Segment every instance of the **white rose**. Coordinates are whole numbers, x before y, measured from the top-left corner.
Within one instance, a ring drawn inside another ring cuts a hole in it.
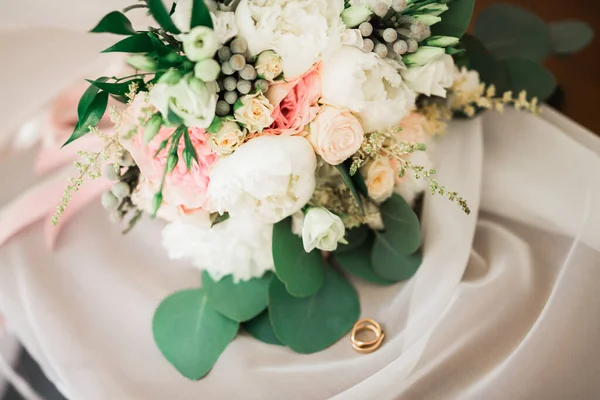
[[[274,107],[262,93],[258,93],[253,95],[245,95],[240,100],[241,106],[234,110],[234,116],[236,121],[244,125],[251,132],[260,132],[265,128],[271,125],[274,121],[271,115]]]
[[[351,156],[358,151],[363,141],[364,135],[363,127],[353,114],[346,110],[334,106],[326,105],[319,112],[316,117],[309,125],[309,134],[306,136],[316,153],[322,157],[325,162],[332,165],[339,165]]]
[[[378,203],[381,203],[388,199],[393,193],[396,180],[396,173],[394,169],[390,164],[390,160],[384,157],[380,157],[375,160],[368,163],[361,168],[361,173],[365,178],[365,183],[367,187],[369,196]]]
[[[372,52],[366,53],[356,47],[344,46],[329,59],[323,62],[321,74],[322,82],[323,102],[333,104],[350,110],[356,114],[361,121],[366,132],[370,132],[387,129],[398,124],[402,119],[415,106],[416,94],[406,86],[402,78],[395,68]]]
[[[220,155],[227,155],[232,153],[242,144],[245,137],[245,134],[238,124],[230,120],[226,120],[217,133],[209,134],[209,145],[214,152]]]
[[[190,260],[193,265],[208,272],[213,279],[217,281],[228,275],[232,275],[235,282],[261,277],[265,272],[274,270],[274,264],[272,256],[272,235],[273,225],[250,218],[231,218],[212,227],[208,224],[197,224],[185,219],[178,220],[166,226],[163,231],[163,245],[171,259],[183,259]]]
[[[309,209],[305,216],[302,231],[302,236],[304,249],[307,253],[316,248],[325,251],[332,251],[336,250],[338,246],[338,242],[344,243],[345,228],[341,218],[324,208],[318,207]]]
[[[404,79],[410,88],[417,92],[430,96],[446,97],[446,89],[453,85],[455,68],[453,58],[449,55],[443,55],[442,57],[426,65],[419,67],[412,67],[407,69],[402,72]]]
[[[248,214],[257,214],[264,222],[275,223],[300,210],[311,198],[316,185],[315,172],[317,162],[316,157],[309,142],[301,136],[263,136],[251,140],[241,146],[231,155],[223,157],[216,162],[211,172],[208,195],[211,200],[211,209],[222,213],[228,211],[232,216]]]
[[[214,118],[217,99],[217,86],[215,82],[205,83],[189,75],[172,85],[161,83],[154,85],[150,91],[149,98],[150,102],[161,112],[165,119],[170,111],[183,119],[184,123],[189,127],[207,128],[211,123]]]
[[[282,59],[277,53],[271,50],[267,50],[260,53],[257,58],[255,64],[255,68],[258,74],[268,81],[272,81],[279,76],[280,76],[283,71]]]
[[[221,44],[225,43],[235,36],[236,36],[238,31],[235,19],[235,14],[232,12],[220,11],[211,9],[210,13],[213,24],[213,29],[218,40]],[[193,0],[179,0],[172,18],[173,22],[181,32],[189,32],[191,23],[191,17],[193,4]]]
[[[221,46],[221,44],[213,30],[204,26],[196,26],[188,33],[179,35],[181,40],[182,40],[184,53],[189,60],[194,61],[200,61],[204,59],[212,58]]]
[[[416,179],[413,173],[409,171],[407,171],[404,176],[397,181],[394,190],[394,192],[402,196],[408,204],[412,205],[416,199],[417,195],[425,191],[428,187],[428,183],[422,176],[420,179]],[[406,158],[414,164],[423,166],[427,169],[433,168],[433,164],[429,156],[428,152],[422,151],[416,151]]]
[[[286,78],[294,78],[304,73],[315,63],[329,54],[340,46],[341,35],[345,28],[340,16],[344,8],[344,0],[315,0],[281,1],[241,0],[236,10],[236,19],[240,36],[247,40],[250,54],[256,55],[266,50],[273,50],[282,56],[283,68]]]

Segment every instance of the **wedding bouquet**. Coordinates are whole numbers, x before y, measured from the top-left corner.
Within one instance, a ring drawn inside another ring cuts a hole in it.
[[[462,41],[471,17],[474,0],[254,0],[226,1],[180,0],[169,8],[160,0],[146,0],[127,9],[146,8],[158,25],[137,31],[124,13],[115,11],[105,16],[93,30],[126,36],[103,52],[135,53],[126,60],[134,70],[130,76],[92,79],[77,108],[79,121],[67,144],[91,132],[106,143],[100,152],[82,152],[78,177],[73,178],[55,215],[55,223],[85,179],[102,175],[116,182],[102,197],[102,204],[116,221],[125,221],[129,231],[144,214],[166,220],[162,243],[172,259],[184,259],[203,270],[201,287],[175,293],[161,303],[153,318],[154,339],[165,357],[186,378],[199,379],[206,375],[241,328],[260,341],[287,346],[297,353],[320,352],[348,333],[360,316],[358,294],[344,276],[350,274],[381,286],[409,279],[421,264],[421,237],[418,212],[422,192],[445,196],[468,214],[467,200],[437,181],[429,153],[450,119],[470,117],[485,109],[501,110],[507,105],[537,113],[537,98],[515,88],[526,88],[530,94],[544,98],[555,88],[553,78],[530,80],[532,68],[528,61],[498,61],[471,36]],[[115,132],[105,132],[96,127],[109,106],[109,97],[126,105],[110,107]],[[508,71],[501,86],[494,81],[499,70]],[[479,75],[491,77],[481,83]]]

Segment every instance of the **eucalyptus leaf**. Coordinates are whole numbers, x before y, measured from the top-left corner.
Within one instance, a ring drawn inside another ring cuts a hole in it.
[[[208,8],[203,0],[193,0],[192,13],[190,25],[190,28],[193,28],[197,26],[205,26],[213,29],[213,23]]]
[[[374,238],[371,237],[359,247],[352,250],[352,251],[341,253],[334,253],[334,261],[342,268],[349,273],[371,283],[379,285],[389,285],[395,283],[394,280],[385,279],[374,272],[371,259],[372,249],[374,242]]]
[[[205,271],[202,276],[202,285],[208,299],[210,305],[216,310],[227,317],[235,321],[241,322],[249,320],[255,317],[267,308],[267,304],[269,284],[273,274],[269,273],[260,278],[255,278],[235,283],[231,275],[226,276],[218,281],[213,280],[211,276]]]
[[[449,10],[444,13],[441,21],[431,27],[432,33],[434,35],[449,36],[460,38],[464,35],[468,28],[470,23],[474,8],[475,0],[454,0],[448,4]]]
[[[567,20],[559,22],[550,25],[550,35],[552,40],[554,52],[561,55],[567,55],[579,52],[590,44],[594,37],[594,31],[590,25],[582,21],[574,20]]]
[[[506,70],[508,78],[508,90],[512,90],[513,92],[517,93],[523,90],[527,91],[528,98],[536,97],[541,101],[545,100],[553,93],[556,88],[557,84],[556,80],[552,73],[541,65],[533,61],[525,59],[518,59],[509,59],[502,61]]]
[[[406,255],[411,254],[419,248],[421,241],[420,225],[417,216],[413,210],[399,194],[393,194],[393,196],[380,206],[380,210],[385,228],[385,231],[377,232],[377,241],[385,241],[388,245],[392,247],[400,254]]]
[[[344,182],[350,190],[352,196],[359,206],[364,214],[364,206],[358,190],[355,183],[350,174],[348,165],[344,163],[336,166],[336,170],[337,169],[341,175]]]
[[[242,324],[242,327],[251,335],[258,340],[265,343],[275,345],[283,345],[276,336],[270,321],[269,313],[268,309],[259,315],[252,319]]]
[[[400,253],[396,247],[385,238],[383,238],[380,234],[376,234],[376,238],[371,253],[371,261],[373,270],[375,274],[386,280],[395,281],[401,281],[411,278],[416,272],[420,266],[422,261],[422,256],[420,251],[407,255]]]
[[[294,297],[288,293],[284,284],[277,279],[272,279],[269,290],[269,307],[270,319],[277,338],[284,344],[299,353],[313,353],[323,350],[337,341],[350,331],[360,314],[359,300],[356,291],[343,276],[331,268],[325,268],[325,281],[322,287],[314,296],[305,298]]]
[[[527,58],[539,62],[551,53],[552,45],[549,28],[545,22],[536,15],[520,7],[506,4],[497,4],[487,8],[480,13],[474,25],[473,33],[493,55],[501,59],[512,58]]]
[[[86,80],[91,84],[104,91],[116,96],[124,96],[130,92],[129,88],[132,83],[136,83],[140,89],[144,89],[144,83],[143,79],[133,79],[128,81],[115,83],[110,83],[103,81]]]
[[[365,225],[361,225],[361,226],[354,228],[346,230],[344,238],[348,243],[348,244],[339,243],[337,248],[334,253],[339,254],[351,251],[360,247],[363,245],[370,235],[371,230]]]
[[[63,145],[64,146],[72,142],[89,133],[89,129],[95,126],[99,123],[107,108],[109,94],[106,92],[99,92],[86,109],[83,120],[79,120],[73,132],[69,138]]]
[[[278,277],[285,285],[290,294],[297,297],[306,297],[311,296],[317,292],[323,284],[324,278],[324,263],[320,251],[315,249],[309,253],[305,252],[302,239],[291,231],[291,219],[288,218],[274,225],[273,232],[273,242],[272,246],[275,271]]]
[[[166,8],[162,0],[146,0],[150,12],[154,18],[158,23],[165,31],[177,34],[181,33],[171,19],[169,12]]]
[[[236,335],[239,328],[239,323],[224,316],[209,305],[206,293],[201,289],[192,289],[178,292],[166,298],[159,306],[155,312],[152,323],[154,339],[165,358],[185,377],[192,380],[198,380],[208,373],[227,346]]]
[[[146,53],[150,52],[154,49],[150,38],[148,34],[143,32],[128,37],[118,42],[112,46],[102,51],[102,53],[116,52],[135,53]]]
[[[465,34],[462,39],[462,43],[465,48],[468,61],[468,68],[479,72],[481,82],[491,85],[494,84],[499,92],[503,92],[506,87],[506,78],[504,69],[499,60],[486,49],[479,39],[469,34]]]
[[[102,20],[89,32],[96,33],[111,33],[121,35],[133,35],[137,33],[133,27],[131,21],[122,13],[118,11],[113,11],[102,18]]]

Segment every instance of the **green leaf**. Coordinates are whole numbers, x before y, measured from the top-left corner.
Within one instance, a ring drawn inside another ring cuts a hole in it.
[[[152,323],[154,338],[160,350],[167,360],[185,377],[192,380],[198,380],[208,373],[227,346],[236,335],[240,324],[225,317],[210,306],[205,292],[201,289],[192,289],[178,292],[166,298],[159,306],[155,312]]]
[[[96,33],[111,33],[121,35],[133,35],[137,33],[133,27],[131,21],[122,13],[118,11],[113,11],[102,18],[102,20],[89,32]]]
[[[212,29],[213,27],[212,19],[210,15],[209,11],[206,5],[203,0],[193,0],[192,14],[191,19],[190,28],[193,28],[197,26],[206,26]]]
[[[84,118],[79,120],[73,132],[67,141],[62,145],[65,146],[74,141],[87,134],[90,128],[95,126],[99,123],[107,108],[109,94],[106,92],[98,92],[87,108],[84,114]]]
[[[342,253],[334,253],[334,259],[341,268],[351,274],[374,284],[381,285],[389,285],[395,283],[394,280],[385,279],[376,274],[373,269],[371,259],[372,249],[374,242],[374,238],[371,237],[359,247],[351,251]]]
[[[380,210],[385,227],[385,231],[377,233],[377,238],[376,242],[382,241],[403,255],[411,254],[419,248],[421,241],[420,225],[417,216],[413,210],[399,194],[393,194],[392,197],[380,206]]]
[[[274,225],[273,232],[273,242],[272,246],[275,271],[278,277],[285,285],[291,295],[297,297],[306,297],[311,296],[319,290],[323,284],[324,278],[324,263],[320,251],[314,250],[309,253],[305,252],[302,239],[291,231],[291,219],[288,218]]]
[[[111,94],[118,96],[124,96],[129,93],[129,86],[133,83],[137,83],[140,90],[144,90],[144,83],[143,79],[134,79],[124,82],[112,83],[108,83],[103,80],[102,81],[96,80],[86,80],[91,84],[100,89]]]
[[[384,279],[392,281],[401,281],[411,278],[416,272],[420,266],[422,261],[422,256],[420,250],[412,254],[408,255],[402,254],[386,240],[381,240],[380,234],[376,233],[377,236],[371,254],[371,261],[374,273]]]
[[[352,178],[349,172],[349,167],[345,164],[341,164],[336,166],[336,170],[337,169],[341,175],[344,182],[348,187],[353,197],[363,212],[364,214],[364,206],[358,190],[355,183]]]
[[[517,93],[523,90],[527,91],[528,98],[536,97],[541,101],[547,99],[554,91],[557,85],[556,80],[552,73],[539,64],[533,61],[525,59],[515,59],[504,60],[503,64],[506,69],[508,81],[508,90],[512,90],[513,92]]]
[[[174,52],[174,48],[166,44],[159,38],[157,36],[154,32],[149,32],[148,36],[152,44],[154,50],[159,57],[159,58],[163,58],[170,54]]]
[[[184,120],[178,115],[174,113],[170,107],[169,106],[167,113],[166,119],[166,123],[170,126],[179,126],[182,124],[184,124]]]
[[[322,287],[314,296],[306,298],[300,298],[292,296],[287,292],[284,284],[277,279],[272,279],[269,290],[269,307],[270,319],[277,338],[284,344],[299,353],[313,353],[323,350],[337,341],[350,331],[360,314],[360,308],[358,296],[354,288],[348,283],[346,279],[332,268],[325,268],[325,281]]]
[[[353,175],[351,177],[352,181],[354,184],[359,193],[366,197],[368,197],[368,189],[365,182],[364,178],[359,170]]]
[[[79,101],[77,110],[78,116],[79,121],[83,120],[89,107],[95,98],[99,90],[100,89],[92,84],[83,94]],[[96,82],[104,82],[108,80],[108,77],[101,77],[96,80]]]
[[[254,318],[242,324],[242,327],[251,335],[258,340],[265,343],[275,345],[283,345],[276,336],[270,321],[269,313],[268,309],[263,312]]]
[[[153,46],[150,38],[147,33],[143,32],[128,37],[118,42],[112,46],[102,51],[102,53],[116,52],[135,53],[145,53],[153,51]]]
[[[368,238],[370,234],[371,230],[365,225],[361,225],[361,226],[347,230],[344,237],[348,243],[348,244],[339,243],[337,248],[334,253],[337,254],[348,252],[358,248],[362,246]]]
[[[442,16],[442,21],[436,24],[431,27],[432,35],[450,36],[460,38],[464,35],[468,28],[473,12],[475,0],[454,0],[448,4],[449,8]]]
[[[222,213],[224,214],[214,213],[210,214],[211,226],[211,228],[216,225],[221,223],[224,222],[230,218],[230,214],[228,212]]]
[[[470,34],[465,34],[461,41],[466,50],[466,55],[468,62],[468,68],[479,72],[481,82],[491,85],[495,85],[498,93],[502,93],[507,90],[507,77],[505,68],[501,62],[487,50],[479,40]]]
[[[184,152],[192,156],[191,157],[188,161],[187,159],[186,162],[188,170],[190,170],[192,166],[192,164],[191,159],[195,160],[198,165],[199,163],[197,153],[191,141],[187,127],[186,128],[184,134],[184,141],[185,147]]]
[[[549,29],[545,22],[536,15],[517,6],[505,4],[498,4],[486,8],[479,16],[474,26],[474,34],[492,54],[501,59],[512,58],[527,58],[539,62],[551,53],[552,45]]]
[[[210,275],[205,271],[202,276],[202,285],[208,299],[209,304],[215,309],[227,317],[235,321],[241,322],[249,320],[255,317],[267,308],[268,289],[272,274],[268,273],[262,277],[234,283],[232,275],[225,276],[220,281],[214,281]]]
[[[158,23],[165,31],[177,34],[181,33],[179,29],[175,25],[172,21],[170,17],[169,12],[164,5],[162,0],[147,0],[147,4],[151,14]]]
[[[574,20],[567,20],[559,22],[550,25],[550,34],[553,45],[554,52],[561,55],[567,55],[579,52],[590,44],[594,37],[594,30],[590,25],[582,21]]]

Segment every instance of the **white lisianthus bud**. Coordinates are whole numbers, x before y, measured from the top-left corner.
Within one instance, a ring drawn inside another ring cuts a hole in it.
[[[275,52],[271,50],[267,50],[260,53],[257,58],[255,64],[255,68],[259,76],[268,81],[272,81],[276,79],[283,71],[283,66],[281,57]]]
[[[147,122],[144,128],[144,143],[147,144],[157,135],[163,123],[162,118],[160,114],[154,114]]]
[[[420,46],[415,53],[403,56],[402,61],[408,66],[422,66],[434,61],[440,57],[445,54],[445,49],[437,47],[425,46]]]
[[[271,115],[274,107],[269,102],[267,98],[262,93],[258,93],[253,95],[244,95],[239,101],[239,106],[236,106],[234,114],[236,121],[246,126],[249,132],[260,132],[265,128],[272,124],[274,120]]]
[[[219,41],[214,31],[208,27],[202,26],[196,26],[189,33],[179,35],[183,43],[183,47],[185,54],[190,61],[198,61],[209,58],[212,58],[220,47]]]
[[[212,82],[216,81],[220,73],[220,67],[219,63],[215,60],[211,58],[199,61],[194,67],[194,71],[195,77],[205,82]]]
[[[305,216],[302,231],[302,236],[304,249],[307,253],[316,248],[325,251],[333,251],[337,249],[339,242],[348,243],[344,240],[345,228],[341,219],[336,215],[324,208],[318,207],[309,209]]]
[[[140,70],[152,72],[158,68],[158,64],[156,60],[144,55],[133,55],[128,57],[126,62],[134,68]]]
[[[441,47],[445,47],[452,46],[458,43],[459,39],[454,37],[448,36],[433,36],[428,39],[424,42],[428,46]]]
[[[359,25],[367,20],[372,13],[370,7],[365,4],[359,3],[345,9],[341,14],[342,20],[347,27],[353,28]]]
[[[427,13],[428,14],[435,16],[439,16],[440,15],[449,9],[448,5],[440,3],[432,3],[434,4],[427,5],[424,9]]]
[[[242,144],[245,137],[245,133],[235,121],[228,120],[221,124],[220,129],[215,133],[209,135],[209,145],[214,152],[220,155],[227,155],[232,153]]]
[[[454,81],[454,75],[455,67],[453,59],[450,55],[442,54],[442,56],[434,61],[422,66],[412,66],[402,72],[403,77],[409,87],[416,92],[429,96],[434,95],[440,97],[446,97],[446,90],[451,87]],[[443,47],[437,49],[444,51]]]
[[[424,15],[415,15],[414,18],[417,21],[421,22],[425,25],[427,26],[431,26],[441,21],[442,19],[441,17],[433,15],[426,14]]]
[[[158,83],[162,83],[170,85],[173,85],[177,83],[183,76],[183,74],[178,70],[174,68],[171,68],[159,78]]]

